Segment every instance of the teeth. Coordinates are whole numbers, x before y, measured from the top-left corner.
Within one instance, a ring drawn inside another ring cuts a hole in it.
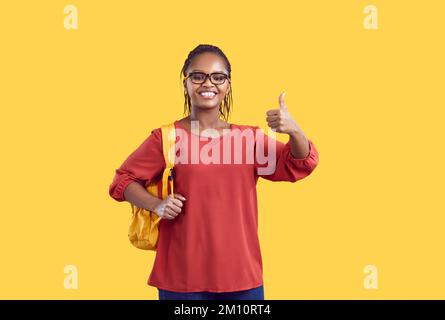
[[[203,96],[211,97],[215,96],[215,93],[213,92],[201,92],[200,94]]]

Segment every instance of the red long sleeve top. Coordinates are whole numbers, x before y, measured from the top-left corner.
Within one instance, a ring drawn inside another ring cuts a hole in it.
[[[218,138],[204,138],[183,127],[179,122],[175,120],[176,136],[176,157],[174,187],[174,192],[184,196],[182,212],[173,220],[161,219],[159,223],[159,237],[155,260],[147,284],[162,289],[180,292],[194,292],[199,291],[222,292],[244,290],[263,285],[263,267],[258,234],[258,215],[256,185],[259,177],[273,181],[284,181],[295,182],[309,175],[318,164],[318,152],[309,138],[309,154],[303,159],[293,158],[290,142],[284,143],[274,139],[255,126],[231,124],[230,133],[222,135]],[[153,130],[143,143],[133,152],[116,171],[109,189],[110,196],[118,201],[124,201],[124,189],[135,180],[145,187],[152,181],[160,181],[165,165],[163,154],[161,127]],[[261,148],[263,155],[275,153],[274,165],[275,170],[264,175],[260,171],[269,165],[262,160],[248,161],[250,152]],[[199,161],[192,162],[192,154],[198,151],[220,161]],[[241,144],[235,142],[235,135],[231,132],[244,133],[246,129],[261,133],[257,135],[246,134]],[[236,162],[236,152],[241,153],[243,160]],[[269,147],[271,142],[275,143],[275,148]],[[232,151],[230,156],[223,149]]]

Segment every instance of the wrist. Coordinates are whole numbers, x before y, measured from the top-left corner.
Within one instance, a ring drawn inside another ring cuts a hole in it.
[[[292,121],[292,124],[290,130],[288,132],[289,135],[295,137],[300,136],[298,135],[303,135],[301,128],[298,125],[295,121]]]
[[[297,138],[301,136],[305,136],[304,135],[300,129],[298,128],[292,128],[288,133],[290,137]]]
[[[145,206],[144,206],[146,210],[154,212],[157,212],[155,211],[162,202],[162,200],[158,198],[153,196],[150,200],[149,198],[148,200]]]

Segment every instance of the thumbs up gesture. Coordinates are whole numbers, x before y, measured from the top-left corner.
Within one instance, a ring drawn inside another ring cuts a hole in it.
[[[285,98],[285,92],[282,92],[279,97],[279,109],[271,109],[266,112],[267,118],[267,122],[269,127],[276,132],[283,133],[291,134],[292,133],[299,132],[300,128],[291,116],[287,107],[285,103],[284,96]]]

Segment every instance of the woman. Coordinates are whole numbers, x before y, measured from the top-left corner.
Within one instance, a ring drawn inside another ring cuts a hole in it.
[[[181,71],[183,78],[186,117],[175,121],[177,149],[175,167],[174,195],[162,200],[150,195],[145,189],[151,181],[158,181],[165,167],[163,155],[161,128],[154,129],[148,137],[125,161],[116,171],[114,179],[109,189],[110,196],[118,201],[126,201],[155,212],[162,218],[159,225],[159,238],[155,262],[147,283],[158,288],[159,299],[264,299],[263,268],[258,235],[258,219],[256,185],[259,176],[272,181],[285,181],[294,182],[308,176],[318,164],[318,151],[292,118],[284,102],[284,92],[279,97],[280,108],[267,111],[266,118],[269,127],[276,132],[288,134],[290,138],[286,145],[264,134],[258,126],[240,125],[227,122],[232,106],[231,65],[225,54],[217,47],[210,45],[200,45],[190,52]],[[269,156],[273,156],[272,166],[258,156],[262,151]],[[250,156],[249,151],[255,152],[255,160],[248,162]],[[193,157],[199,153],[198,161]]]

